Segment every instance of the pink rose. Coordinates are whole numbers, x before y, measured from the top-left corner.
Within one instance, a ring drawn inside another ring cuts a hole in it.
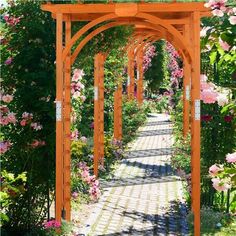
[[[76,99],[80,97],[81,93],[78,91],[74,92],[75,93],[71,96],[75,99]]]
[[[38,123],[31,123],[31,127],[35,130],[37,131],[42,129],[43,128],[42,125],[41,125]]]
[[[28,119],[33,119],[33,114],[31,113],[25,112],[22,114],[22,118],[27,120]]]
[[[218,172],[223,170],[223,168],[218,166],[215,164],[213,165],[209,168],[209,173],[211,176],[215,176]]]
[[[218,94],[217,92],[212,90],[213,89],[209,89],[201,91],[201,99],[203,102],[203,103],[207,104],[211,104],[216,102],[217,100]]]
[[[8,117],[4,116],[5,117],[0,117],[0,124],[5,126],[6,125],[10,124],[9,123]]]
[[[236,152],[229,154],[226,155],[226,159],[228,163],[235,163],[236,161]]]
[[[3,154],[8,151],[11,145],[9,141],[0,141],[0,154]]]
[[[224,41],[220,38],[219,41],[219,43],[221,47],[224,51],[229,51],[230,47],[231,47],[228,43]]]
[[[71,132],[71,140],[76,140],[74,141],[78,140],[79,133],[78,130],[75,130]]]
[[[15,124],[17,120],[16,119],[15,114],[11,112],[12,113],[9,113],[7,118],[8,118],[9,123],[11,123]]]
[[[86,97],[83,95],[82,94],[81,99],[83,102],[86,100]]]
[[[13,59],[12,57],[10,58],[9,58],[3,63],[6,65],[10,65],[12,63]]]
[[[24,118],[20,123],[21,126],[25,126],[27,123],[27,122]]]
[[[230,24],[232,25],[236,25],[236,16],[230,16],[229,19]]]
[[[218,9],[214,9],[212,12],[212,13],[214,16],[223,17],[224,16],[224,12],[223,11]]]
[[[8,103],[9,103],[13,100],[13,96],[8,94],[7,95],[3,95],[2,98],[3,102]]]
[[[87,142],[87,138],[84,136],[83,136],[79,139],[83,142],[86,143]]]
[[[213,178],[212,180],[213,184],[212,184],[213,186],[216,190],[221,192],[222,191],[226,191],[231,188],[231,185],[226,182],[223,181],[225,180],[221,180],[218,178]]]
[[[206,82],[207,80],[207,76],[205,74],[201,74],[200,77],[200,81],[202,82]]]
[[[5,113],[9,112],[9,108],[5,105],[1,105],[0,107],[0,111],[3,113]]]
[[[73,192],[72,195],[72,196],[74,199],[78,198],[79,194],[77,192]]]

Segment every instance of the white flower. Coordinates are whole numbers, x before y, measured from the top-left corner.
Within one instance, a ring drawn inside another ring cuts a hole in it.
[[[229,102],[227,96],[224,94],[220,93],[217,98],[217,101],[219,106],[223,106],[227,104]]]

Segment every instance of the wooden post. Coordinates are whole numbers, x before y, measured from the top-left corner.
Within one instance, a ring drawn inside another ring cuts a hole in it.
[[[70,148],[71,150],[70,132],[71,134],[70,127],[70,122],[71,106],[70,102],[71,98],[71,90],[70,86],[71,78],[71,59],[70,54],[66,57],[65,66],[65,79],[64,83],[65,83],[64,89],[65,87],[64,94],[64,190],[63,200],[64,204],[64,216],[67,221],[71,221],[71,206],[70,202],[71,198],[70,179],[71,165],[71,155]],[[68,43],[71,37],[71,23],[70,18],[66,23],[66,34],[65,41],[66,39],[66,44]]]
[[[134,85],[135,81],[134,76],[134,54],[133,47],[131,47],[128,53],[128,75],[127,88],[127,92],[129,100],[134,98]]]
[[[200,12],[193,12],[192,15],[192,28],[191,26],[192,32],[193,41],[194,57],[192,63],[192,70],[191,91],[191,149],[192,171],[192,202],[194,218],[194,236],[200,236]]]
[[[191,69],[189,64],[186,58],[184,58],[184,66],[183,70],[184,74],[183,85],[183,136],[186,137],[189,131],[189,110],[190,92],[190,85]],[[189,25],[185,25],[184,28],[184,35],[187,41],[188,40],[190,43],[190,36],[189,29]]]
[[[94,174],[97,178],[98,174],[99,158],[99,62],[100,58],[99,54],[97,54],[95,55],[94,66]]]
[[[115,92],[114,93],[114,139],[119,140],[123,139],[122,138],[122,85],[120,82]]]
[[[142,106],[143,100],[143,49],[142,47],[139,51],[139,52],[137,56],[137,100],[140,106],[141,104]]]
[[[57,221],[61,222],[62,209],[63,193],[62,189],[63,187],[63,131],[63,122],[62,124],[63,114],[62,110],[63,104],[63,67],[62,54],[63,46],[62,48],[63,32],[63,16],[61,13],[57,13],[56,18],[56,194],[55,213],[55,217]]]
[[[106,59],[106,55],[104,54],[99,54],[100,59],[99,62],[99,149],[100,147],[99,156],[99,164],[104,165],[104,64]]]

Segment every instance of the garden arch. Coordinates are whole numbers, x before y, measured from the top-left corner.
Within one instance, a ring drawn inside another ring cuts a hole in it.
[[[160,32],[162,37],[167,37],[171,41],[176,42],[179,50],[181,50],[184,57],[184,77],[188,79],[188,85],[185,79],[184,86],[184,92],[185,102],[189,96],[190,89],[191,91],[191,144],[192,186],[192,207],[194,215],[194,235],[200,235],[200,17],[209,15],[208,9],[204,8],[204,3],[190,2],[192,3],[145,3],[141,3],[77,4],[45,4],[41,6],[43,10],[51,12],[57,22],[56,65],[56,80],[57,84],[56,95],[56,219],[60,221],[62,217],[70,221],[70,117],[70,86],[71,66],[79,49],[71,55],[71,51],[72,47],[79,38],[90,29],[99,24],[107,21],[118,21],[122,18],[124,19],[137,20],[139,25],[150,23],[158,33],[162,27],[165,31]],[[83,27],[71,38],[71,21],[81,21],[84,20],[91,21]],[[63,48],[63,24],[65,21],[65,48]],[[95,78],[103,75],[102,71],[98,72],[95,68]],[[184,120],[189,116],[188,112],[185,113]],[[104,61],[106,55],[100,54]],[[110,22],[110,26],[116,23]],[[185,132],[189,129],[185,127]]]

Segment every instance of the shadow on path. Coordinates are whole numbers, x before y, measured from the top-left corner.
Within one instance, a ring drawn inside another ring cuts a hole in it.
[[[186,218],[187,214],[187,208],[186,204],[181,202],[175,201],[171,201],[168,208],[162,207],[161,209],[162,213],[156,214],[146,214],[141,212],[135,211],[123,211],[123,217],[129,218],[133,221],[133,225],[123,229],[122,231],[113,233],[105,234],[99,234],[96,236],[125,236],[123,235],[129,236],[133,235],[134,236],[149,236],[154,235],[152,236],[165,235],[175,235],[175,236],[179,235],[183,236],[188,235],[188,226]],[[148,223],[148,226],[142,228],[141,230],[136,227],[141,223],[142,224]]]

